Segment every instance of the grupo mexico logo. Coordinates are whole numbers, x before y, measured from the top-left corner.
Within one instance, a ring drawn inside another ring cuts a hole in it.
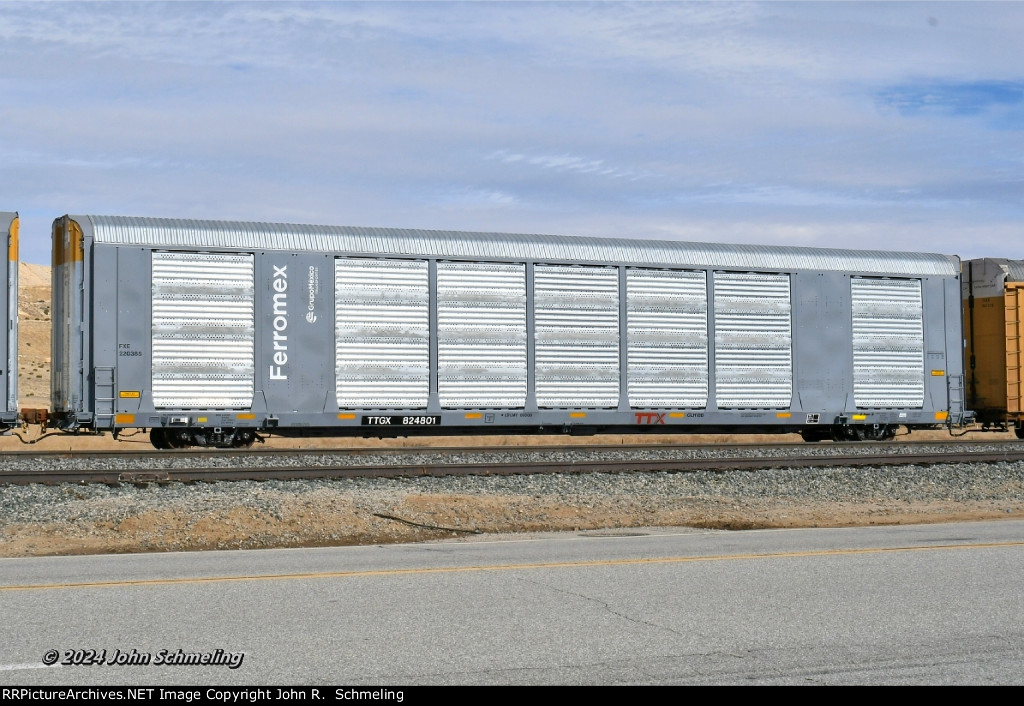
[[[315,305],[316,297],[319,293],[319,268],[311,265],[308,270],[308,297],[307,312],[305,316],[306,321],[311,324],[315,323],[317,319],[315,312]]]

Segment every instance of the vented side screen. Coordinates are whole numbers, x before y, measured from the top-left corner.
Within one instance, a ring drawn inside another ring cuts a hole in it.
[[[251,408],[254,391],[254,261],[251,254],[152,252],[152,391],[155,408]]]
[[[368,260],[339,258],[335,260],[336,298],[336,394],[339,408],[377,407],[420,408],[427,405],[429,389],[429,308],[428,263],[424,261],[400,260]]]
[[[526,292],[525,266],[521,264],[475,263],[442,263],[437,264],[438,388],[441,406],[449,408],[470,407],[524,407],[526,398],[527,380]]]
[[[853,377],[855,405],[859,407],[922,407],[924,396],[924,345],[921,282],[917,280],[851,278],[853,340]]]
[[[627,275],[628,398],[632,407],[705,407],[708,399],[708,298],[705,272],[694,272],[629,269]]]
[[[535,269],[534,289],[536,356],[535,361],[537,405],[541,407],[617,407],[619,392],[619,305],[617,269],[587,266],[558,266],[538,265]]]
[[[790,281],[788,275],[715,272],[714,278],[715,364],[716,402],[719,408],[789,408],[792,398],[792,350]]]

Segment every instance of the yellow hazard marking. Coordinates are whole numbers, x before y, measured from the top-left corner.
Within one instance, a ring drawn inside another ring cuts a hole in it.
[[[15,217],[10,225],[9,236],[9,261],[14,262],[18,262],[19,250],[19,218]]]
[[[843,556],[909,552],[979,549],[1013,548],[1024,547],[1024,541],[1017,542],[958,544],[913,547],[867,548],[836,550],[818,550],[761,554],[747,554],[628,559],[569,562],[535,563],[406,569],[366,570],[285,574],[179,578],[175,579],[145,579],[137,580],[0,586],[0,592],[14,591],[83,588],[110,588],[134,586],[180,585],[271,580],[303,580],[337,578],[358,578],[362,577],[446,574],[544,569],[582,568],[648,565],[800,558],[822,556]]]

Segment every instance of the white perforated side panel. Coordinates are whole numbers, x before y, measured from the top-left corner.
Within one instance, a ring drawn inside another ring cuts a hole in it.
[[[254,263],[252,254],[152,252],[152,390],[154,405],[159,408],[251,408],[254,388]]]
[[[526,293],[525,266],[521,264],[475,263],[442,263],[437,264],[438,387],[441,405],[445,407],[521,407],[525,405],[527,382]]]
[[[853,365],[855,405],[859,407],[922,407],[924,396],[924,352],[922,295],[920,280],[851,278],[851,296],[853,315]]]
[[[335,260],[336,296],[336,395],[339,408],[374,407],[415,408],[427,406],[429,386],[429,351],[428,266],[426,261],[398,260],[368,260],[339,258]]]
[[[716,403],[721,408],[788,408],[792,399],[792,348],[790,282],[787,275],[747,273],[727,273],[715,272],[714,277],[715,364]]]
[[[705,272],[694,272],[628,269],[627,277],[628,398],[632,407],[706,407],[708,395],[708,368],[707,289]]]
[[[587,266],[558,266],[538,265],[535,269],[535,360],[537,405],[541,407],[612,407],[617,405],[619,392],[618,269]]]

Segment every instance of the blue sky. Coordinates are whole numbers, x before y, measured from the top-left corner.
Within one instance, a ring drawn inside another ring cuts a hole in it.
[[[20,211],[23,261],[48,264],[50,223],[64,213],[270,221],[341,225],[477,230],[934,252],[1024,258],[1024,2],[521,3],[329,2],[0,3],[0,210]]]

